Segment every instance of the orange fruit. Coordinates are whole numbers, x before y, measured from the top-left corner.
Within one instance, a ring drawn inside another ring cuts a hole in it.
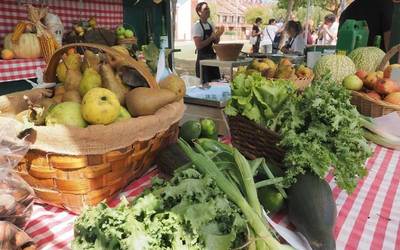
[[[14,58],[14,52],[12,50],[8,49],[4,49],[1,51],[1,55],[2,59],[6,60],[10,60]]]

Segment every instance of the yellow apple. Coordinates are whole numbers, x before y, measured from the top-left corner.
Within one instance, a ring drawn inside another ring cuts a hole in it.
[[[117,96],[111,91],[107,89],[103,88],[92,88],[85,94],[82,100],[82,105],[81,110],[83,118],[90,124],[109,124],[115,121],[118,116],[120,112],[121,107]]]

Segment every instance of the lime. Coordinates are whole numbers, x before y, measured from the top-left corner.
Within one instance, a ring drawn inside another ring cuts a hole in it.
[[[200,135],[202,130],[201,127],[201,125],[199,121],[195,121],[191,120],[186,122],[181,126],[179,134],[179,137],[183,138],[185,141],[190,142],[195,139],[199,138]]]
[[[285,201],[283,196],[282,195],[275,187],[271,186],[266,186],[258,189],[257,192],[259,200],[264,209],[270,212],[271,213],[275,213],[279,211],[283,206]]]
[[[218,137],[217,127],[215,123],[212,119],[206,118],[201,120],[201,136],[202,138],[206,138],[217,139]]]

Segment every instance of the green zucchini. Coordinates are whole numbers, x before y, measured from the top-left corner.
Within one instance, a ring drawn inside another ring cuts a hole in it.
[[[335,249],[335,240],[333,234],[333,230],[335,225],[337,213],[336,207],[329,184],[326,181],[311,173],[297,176],[297,182],[289,188],[288,197],[288,208],[289,220],[296,226],[297,230],[303,234],[308,241],[313,250],[331,250]]]

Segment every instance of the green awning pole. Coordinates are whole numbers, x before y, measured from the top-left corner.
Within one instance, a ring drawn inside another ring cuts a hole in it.
[[[400,2],[398,1],[393,0],[394,4],[393,14],[392,23],[390,48],[394,47],[395,45],[400,44]],[[399,57],[393,57],[391,63],[398,63]]]

